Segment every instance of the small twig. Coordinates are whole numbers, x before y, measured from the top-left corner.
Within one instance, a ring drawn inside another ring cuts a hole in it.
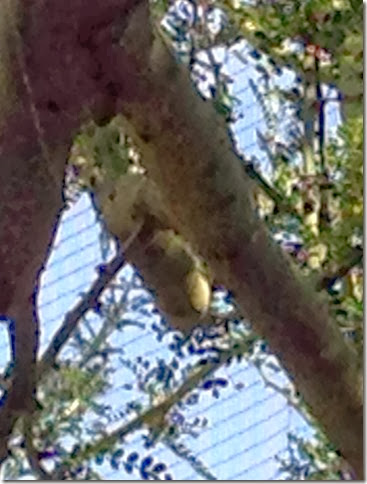
[[[246,173],[251,179],[255,181],[259,188],[275,203],[274,212],[285,212],[293,215],[299,217],[299,215],[289,202],[276,189],[269,184],[255,168],[253,163],[250,161],[242,159],[243,168]]]
[[[11,382],[9,390],[5,390],[0,401],[0,465],[8,456],[7,440],[18,417],[30,414],[37,409],[37,402],[34,397],[30,399],[29,408],[23,408],[25,401],[28,405],[28,395],[34,396],[34,386],[35,375],[39,380],[48,369],[54,365],[61,349],[75,329],[81,317],[90,309],[98,305],[98,299],[109,282],[123,266],[125,262],[124,255],[120,252],[109,264],[99,266],[100,276],[92,286],[89,292],[74,309],[67,314],[63,324],[54,337],[36,368],[35,362],[38,345],[38,316],[35,298],[37,289],[35,289],[32,301],[33,305],[32,318],[35,325],[34,333],[35,337],[33,351],[34,362],[23,362],[22,347],[16,349],[22,335],[14,337],[14,326],[11,322],[9,327],[13,365],[10,365],[5,380]],[[125,251],[132,244],[140,230],[140,225],[137,230],[131,234],[124,244]],[[32,393],[28,392],[28,385]]]
[[[74,457],[74,463],[80,463],[89,459],[102,449],[111,448],[116,442],[120,441],[129,434],[146,426],[155,430],[161,433],[164,428],[164,419],[170,409],[184,398],[190,392],[198,387],[199,383],[219,369],[233,354],[241,352],[241,348],[237,347],[222,352],[218,355],[218,359],[196,367],[191,374],[178,389],[166,397],[164,401],[157,405],[153,406],[117,429],[112,433],[81,449]],[[248,350],[248,342],[244,339],[242,354]],[[64,467],[62,463],[60,467],[60,472],[63,472]],[[55,478],[60,479],[58,472]]]
[[[319,61],[317,57],[315,57],[316,86],[316,99],[318,111],[318,127],[319,149],[319,154],[321,169],[323,173],[326,168],[325,161],[325,117],[324,106],[325,102],[323,98],[322,89],[321,83],[319,77]]]
[[[76,306],[74,309],[68,312],[63,323],[50,343],[39,364],[38,373],[39,378],[50,368],[54,365],[58,354],[77,326],[79,321],[86,313],[89,309],[98,307],[98,300],[105,288],[123,266],[125,263],[125,258],[119,246],[118,253],[112,261],[107,264],[103,264],[98,267],[100,275],[94,283],[89,291]],[[122,244],[125,252],[130,247],[135,240],[141,229],[143,224],[141,223]]]
[[[311,427],[315,425],[315,421],[309,412],[302,397],[298,395],[292,383],[286,384],[288,385],[280,386],[276,383],[268,378],[265,374],[260,364],[254,363],[259,372],[263,380],[265,385],[284,397],[288,405],[295,409],[297,412],[301,412],[304,419]]]
[[[170,437],[165,437],[163,442],[175,455],[181,459],[186,461],[191,468],[204,479],[211,481],[218,480],[216,476],[210,472],[210,471],[199,459],[195,457],[189,449],[182,443],[177,443]]]
[[[324,274],[317,284],[317,289],[320,290],[325,289],[329,290],[337,280],[346,276],[351,269],[362,262],[363,258],[363,248],[359,247],[355,247],[351,249],[345,262],[333,273],[325,276]]]
[[[249,177],[255,181],[258,185],[274,202],[277,207],[284,204],[283,197],[270,185],[267,182],[255,168],[253,163],[250,161],[244,161],[243,166],[244,170]]]
[[[83,297],[79,304],[67,314],[63,323],[50,343],[41,360],[39,366],[38,376],[41,377],[47,370],[53,366],[61,349],[73,332],[81,318],[85,315],[88,310],[98,305],[98,300],[107,285],[124,265],[125,261],[124,255],[120,252],[109,264],[99,266],[100,275],[94,283],[86,296]]]
[[[275,204],[275,208],[294,215],[298,217],[299,216],[285,198],[271,186],[266,181],[255,169],[253,163],[242,160],[244,170],[258,185],[269,197]],[[323,275],[316,285],[317,290],[329,289],[337,280],[343,277],[355,266],[361,263],[363,259],[363,249],[360,247],[354,247],[350,252],[344,264],[342,264],[334,273],[327,275]]]
[[[326,164],[325,149],[325,121],[326,123],[325,114],[325,101],[323,97],[321,84],[319,76],[319,59],[315,57],[316,87],[316,100],[318,112],[318,139],[319,157],[321,172],[324,175],[327,183],[328,173]],[[327,190],[320,190],[320,211],[319,215],[320,223],[320,230],[326,229],[330,223],[329,206],[329,194]]]
[[[24,446],[29,464],[34,474],[41,480],[53,480],[53,476],[45,470],[40,462],[38,452],[35,448],[33,444],[32,433],[32,426],[31,417],[27,417],[23,422],[24,430]]]

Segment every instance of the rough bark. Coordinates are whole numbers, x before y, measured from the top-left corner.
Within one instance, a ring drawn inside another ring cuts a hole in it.
[[[145,287],[153,294],[161,314],[171,326],[187,335],[196,327],[212,320],[207,313],[211,295],[211,283],[209,275],[201,269],[202,262],[192,250],[189,244],[182,238],[168,213],[170,208],[163,204],[158,188],[146,174],[126,173],[118,177],[109,177],[107,172],[96,168],[93,160],[86,160],[77,155],[75,162],[79,161],[79,176],[88,185],[92,178],[93,197],[103,216],[104,223],[109,233],[118,239],[128,262],[136,268],[143,279]],[[127,247],[126,243],[132,236],[134,241]]]
[[[118,49],[120,63],[116,64],[115,24],[121,25],[132,2],[118,0],[98,1],[77,0],[70,2],[35,0],[5,0],[0,3],[0,78],[2,82],[0,100],[0,256],[2,266],[0,276],[0,314],[13,320],[12,355],[14,368],[9,389],[3,396],[0,403],[0,461],[7,455],[6,440],[18,415],[32,411],[36,377],[35,364],[38,342],[38,324],[34,302],[36,297],[40,272],[47,257],[63,204],[62,191],[64,168],[72,138],[84,120],[107,118],[115,113],[116,77],[119,81],[119,89],[132,94],[134,83],[128,73],[122,48]],[[110,52],[109,62],[102,68],[97,58]]]
[[[257,331],[268,340],[273,351],[280,359],[330,438],[355,468],[359,476],[363,476],[363,412],[361,375],[355,353],[344,341],[335,323],[328,313],[327,303],[294,270],[289,260],[273,242],[262,223],[257,219],[251,203],[252,182],[242,169],[229,136],[211,104],[200,99],[193,89],[188,74],[184,68],[177,65],[167,48],[156,39],[151,49],[147,66],[146,55],[142,56],[140,90],[145,93],[144,102],[126,102],[122,108],[126,121],[126,127],[140,148],[149,175],[157,184],[183,236],[189,240],[210,265],[215,278],[233,291],[245,315],[250,319]]]
[[[174,224],[209,263],[216,279],[233,290],[244,313],[252,322],[257,331],[268,340],[273,351],[278,356],[331,439],[355,468],[359,477],[363,477],[363,425],[361,383],[355,354],[346,345],[329,315],[326,303],[294,273],[289,261],[273,243],[254,213],[251,203],[252,186],[233,151],[229,136],[211,104],[202,100],[193,89],[187,72],[176,63],[166,48],[157,41],[153,43],[147,15],[147,3],[141,3],[131,18],[128,14],[134,0],[74,0],[68,3],[57,0],[9,0],[21,5],[23,16],[20,31],[21,50],[9,59],[6,71],[14,83],[18,99],[10,109],[1,111],[0,154],[0,248],[2,261],[0,311],[15,319],[18,354],[27,355],[28,361],[34,361],[35,333],[29,323],[31,311],[24,309],[31,300],[38,274],[47,254],[62,203],[61,194],[63,166],[69,142],[83,120],[89,117],[99,120],[122,111],[127,121],[127,127],[140,147],[150,176],[157,183],[174,219]],[[6,402],[0,411],[1,454],[5,447],[4,440],[11,427]]]

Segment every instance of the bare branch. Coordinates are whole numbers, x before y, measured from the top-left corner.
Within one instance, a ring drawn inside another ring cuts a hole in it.
[[[292,214],[298,217],[299,216],[295,210],[282,194],[278,192],[275,188],[270,185],[255,168],[253,163],[249,161],[243,160],[243,168],[246,173],[258,186],[275,204],[274,210],[278,212],[280,211]]]
[[[325,289],[329,290],[338,279],[342,278],[347,275],[350,270],[361,263],[363,259],[363,249],[360,247],[353,247],[350,251],[345,261],[336,271],[331,274],[322,276],[317,285],[318,290]]]
[[[60,351],[77,326],[78,323],[88,310],[98,306],[98,300],[108,284],[123,266],[126,260],[120,251],[117,256],[108,264],[99,266],[99,276],[93,284],[89,291],[76,306],[76,307],[67,314],[63,323],[51,341],[42,358],[39,365],[38,376],[41,377],[47,370],[53,366]]]

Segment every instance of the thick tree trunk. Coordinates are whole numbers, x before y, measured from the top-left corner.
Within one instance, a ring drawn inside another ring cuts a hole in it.
[[[277,355],[295,382],[297,387],[332,441],[355,468],[359,476],[363,476],[363,422],[362,379],[356,355],[344,341],[335,321],[330,318],[326,301],[295,271],[287,257],[271,239],[262,223],[256,218],[251,199],[253,187],[250,178],[244,173],[229,136],[210,102],[203,101],[195,92],[185,69],[177,65],[165,47],[157,39],[151,51],[149,67],[142,63],[141,91],[146,94],[142,102],[127,103],[122,107],[128,131],[139,146],[150,177],[156,182],[182,234],[208,262],[216,280],[232,290],[241,306],[244,314],[253,324],[254,328],[267,339],[273,352]]]
[[[62,204],[61,193],[64,162],[69,143],[82,121],[88,118],[104,119],[121,110],[125,116],[128,128],[141,149],[149,174],[158,185],[182,234],[210,264],[216,278],[233,291],[243,310],[258,332],[266,338],[331,439],[355,468],[360,478],[363,474],[363,425],[361,384],[356,357],[344,342],[334,322],[329,317],[326,303],[294,273],[289,261],[273,243],[254,213],[251,203],[252,184],[241,168],[227,133],[210,102],[205,102],[195,93],[187,72],[177,64],[158,39],[152,44],[146,3],[141,3],[129,17],[129,9],[134,8],[134,0],[75,0],[68,2],[57,0],[4,0],[0,3],[0,14],[11,16],[3,27],[10,26],[10,36],[0,36],[0,52],[16,48],[15,55],[8,57],[0,72],[14,84],[17,100],[9,107],[2,96],[0,110],[0,252],[2,261],[0,311],[15,318],[18,355],[24,354],[28,362],[34,360],[35,332],[28,318],[19,315],[19,308],[24,308],[31,300],[37,275],[45,259]],[[4,440],[9,430],[5,404],[0,411],[0,436]],[[21,16],[1,10],[10,5],[20,6]],[[18,369],[27,367],[18,362]]]
[[[35,363],[38,346],[38,320],[34,301],[37,295],[39,274],[48,255],[63,203],[62,196],[64,169],[72,139],[83,121],[90,119],[107,119],[115,114],[116,75],[125,94],[129,91],[129,82],[133,87],[122,49],[118,49],[120,68],[116,63],[114,24],[122,25],[132,1],[110,0],[75,0],[68,2],[49,0],[2,0],[0,4],[0,256],[1,263],[0,284],[0,315],[13,319],[14,327],[11,331],[13,371],[9,389],[0,400],[0,461],[7,456],[6,442],[17,415],[32,411],[34,404],[33,394],[36,381]],[[98,58],[102,53],[110,56],[109,70],[103,71]]]

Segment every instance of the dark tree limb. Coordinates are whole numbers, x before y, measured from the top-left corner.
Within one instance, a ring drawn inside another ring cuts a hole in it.
[[[0,461],[7,456],[7,439],[20,412],[29,413],[34,391],[35,352],[38,345],[38,329],[33,313],[33,296],[39,276],[51,249],[53,237],[63,205],[63,185],[64,169],[71,141],[84,120],[107,118],[116,113],[116,74],[122,80],[118,85],[126,93],[134,94],[134,71],[123,65],[128,60],[119,47],[119,63],[116,62],[113,26],[127,19],[129,8],[134,4],[134,0],[95,0],[92,5],[88,0],[77,0],[70,2],[28,0],[0,1],[0,74],[2,85],[0,101],[0,258],[2,266],[0,276],[0,314],[15,322],[13,347],[14,367],[11,387],[4,395],[0,409]],[[101,53],[112,62],[105,72],[101,67],[95,52]]]
[[[363,477],[363,408],[361,379],[358,358],[353,349],[348,346],[329,313],[328,303],[294,268],[287,257],[273,241],[262,223],[256,216],[252,200],[253,181],[243,173],[243,168],[235,153],[223,121],[219,118],[210,102],[203,101],[193,90],[188,73],[183,66],[177,66],[168,48],[155,39],[149,58],[148,67],[146,50],[139,56],[134,52],[142,74],[139,80],[144,97],[139,101],[126,102],[122,107],[128,133],[138,145],[149,174],[160,189],[163,198],[169,207],[180,232],[208,262],[216,280],[232,290],[244,316],[252,322],[256,331],[268,340],[270,346],[294,380],[300,392],[331,440],[354,467],[358,476]]]
[[[36,388],[36,361],[39,342],[39,322],[36,303],[37,287],[36,287],[29,301],[23,297],[23,306],[20,294],[17,299],[18,304],[14,310],[14,320],[11,320],[9,327],[11,346],[11,358],[12,356],[9,388],[4,391],[0,403],[0,463],[7,457],[8,453],[6,442],[14,424],[18,417],[30,414],[36,409],[37,402],[35,398]]]

